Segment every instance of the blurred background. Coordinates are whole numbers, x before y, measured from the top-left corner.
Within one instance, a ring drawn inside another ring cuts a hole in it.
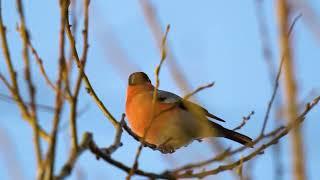
[[[158,38],[162,36],[167,24],[172,25],[168,36],[169,58],[164,62],[160,77],[160,89],[168,90],[182,96],[201,85],[214,81],[215,87],[199,92],[193,99],[214,114],[226,120],[225,127],[233,128],[240,124],[243,116],[256,112],[240,131],[255,139],[259,135],[268,103],[273,89],[273,71],[277,69],[280,61],[275,1],[252,0],[248,1],[165,1],[161,0],[143,1],[91,0],[89,12],[89,48],[86,72],[96,92],[114,116],[119,120],[125,109],[125,97],[128,75],[135,71],[145,71],[154,83],[154,70],[160,59]],[[320,93],[319,58],[320,31],[319,26],[320,1],[312,0],[303,2],[297,0],[292,2],[294,10],[290,17],[302,16],[297,22],[291,35],[295,65],[295,74],[298,86],[298,101],[303,109],[304,104]],[[3,95],[10,95],[5,86],[0,82],[0,179],[34,179],[36,166],[32,136],[32,128],[22,119],[15,103]],[[59,20],[59,7],[56,1],[32,1],[24,1],[24,8],[31,41],[42,59],[50,79],[55,80],[57,76]],[[139,162],[139,168],[158,173],[189,163],[211,158],[217,154],[208,139],[200,143],[195,141],[187,147],[179,149],[173,154],[165,155],[147,148],[143,149]],[[273,146],[244,165],[244,173],[254,179],[292,179],[291,148],[289,139],[286,135],[279,143],[280,147],[275,151]],[[79,100],[78,127],[78,137],[87,131],[92,132],[98,146],[109,146],[113,141],[115,130],[111,123],[107,120],[86,92],[82,87]],[[320,157],[320,144],[318,138],[320,130],[320,112],[318,106],[308,114],[302,126],[307,178],[315,180],[319,177]],[[14,1],[2,0],[2,16],[7,29],[8,42],[14,64],[17,69],[23,97],[27,96],[26,87],[23,83],[22,43],[15,26],[19,21]],[[68,179],[124,179],[127,174],[105,162],[97,160],[88,150],[80,157],[72,174]],[[58,142],[56,171],[59,171],[69,152],[70,142],[68,124],[68,107],[63,112]],[[45,83],[35,63],[32,59],[32,73],[37,90],[38,103],[49,106],[54,105],[54,94]],[[122,139],[123,146],[114,153],[112,157],[132,167],[135,153],[139,143],[125,132]],[[70,12],[70,20],[75,30],[77,48],[82,52],[83,4],[82,0],[74,0]],[[281,85],[266,131],[270,131],[287,122],[281,114],[283,89]],[[51,130],[53,111],[49,109],[39,111],[40,123],[46,129]],[[229,170],[217,175],[209,176],[203,179],[232,179],[237,178]],[[3,53],[0,53],[0,72],[9,77],[4,61]],[[227,147],[239,147],[239,145],[228,140],[218,140]],[[157,29],[156,34],[150,27],[150,19],[153,15],[157,18],[152,27]],[[72,80],[74,82],[78,71],[74,65]],[[179,73],[183,75],[181,81],[174,80]],[[220,164],[212,164],[205,169],[216,168]],[[70,57],[70,50],[66,46],[66,57]],[[154,8],[148,11],[145,5],[150,5]],[[133,179],[146,179],[135,175]]]

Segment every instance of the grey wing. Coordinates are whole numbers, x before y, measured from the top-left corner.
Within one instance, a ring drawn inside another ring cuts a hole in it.
[[[192,108],[201,109],[206,115],[207,116],[211,118],[215,119],[219,121],[225,122],[226,121],[214,115],[209,112],[204,108],[199,105],[187,100],[185,100],[179,96],[173,93],[161,90],[158,90],[158,100],[162,102],[163,103],[178,103],[179,107],[185,110],[188,110],[188,108]]]
[[[158,90],[158,94],[157,96],[158,100],[162,102],[163,103],[174,103],[181,102],[181,100],[183,100],[181,97],[173,93],[161,90]]]

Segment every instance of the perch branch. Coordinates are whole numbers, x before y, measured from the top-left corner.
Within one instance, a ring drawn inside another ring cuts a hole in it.
[[[316,99],[315,97],[311,103],[307,103],[305,108],[303,112],[296,119],[297,124],[290,124],[284,128],[282,128],[280,132],[273,138],[266,143],[261,145],[261,146],[252,152],[240,159],[232,163],[226,165],[222,165],[212,170],[210,170],[198,173],[192,173],[192,171],[187,171],[186,173],[175,175],[175,177],[180,178],[202,178],[206,176],[215,174],[219,173],[223,171],[230,170],[236,167],[240,164],[248,161],[260,154],[267,148],[272,145],[277,144],[280,139],[286,135],[294,128],[304,121],[305,117],[315,105],[317,105],[320,100],[320,96],[316,97]]]
[[[78,148],[78,151],[72,151],[72,152],[69,157],[69,158],[66,163],[65,163],[60,171],[60,173],[54,178],[57,180],[61,180],[70,175],[74,167],[77,160],[84,151],[88,149],[89,145],[89,144],[92,140],[92,134],[90,133],[84,133],[81,141]]]
[[[92,98],[103,113],[109,120],[115,128],[120,125],[113,116],[108,110],[103,103],[99,98],[96,93],[91,84],[84,70],[84,67],[80,60],[76,47],[74,38],[71,31],[70,27],[67,23],[66,28],[66,33],[68,37],[71,47],[74,58],[74,59],[76,62],[77,66],[83,77],[82,77],[84,81],[86,89],[89,94]]]

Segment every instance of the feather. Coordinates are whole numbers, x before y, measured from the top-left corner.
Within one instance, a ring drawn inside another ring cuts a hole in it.
[[[158,95],[157,97],[160,102],[165,103],[178,103],[179,107],[183,109],[188,111],[191,108],[197,110],[203,111],[203,112],[206,116],[222,122],[224,122],[226,121],[212,114],[207,110],[199,105],[192,102],[184,99],[177,95],[173,93],[161,90],[158,90]]]

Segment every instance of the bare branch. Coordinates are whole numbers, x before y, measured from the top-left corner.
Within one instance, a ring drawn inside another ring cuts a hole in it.
[[[161,42],[161,49],[162,49],[161,53],[161,57],[160,62],[156,68],[155,70],[156,82],[153,93],[152,106],[152,116],[151,120],[146,128],[145,127],[144,133],[142,139],[143,141],[141,142],[144,142],[147,135],[152,125],[155,118],[155,105],[157,98],[158,89],[160,84],[159,77],[160,70],[163,63],[166,58],[167,53],[166,52],[166,42],[168,33],[170,29],[170,25],[167,25],[166,31]],[[143,143],[141,143],[137,150],[133,166],[128,175],[127,180],[130,180],[133,174],[138,167],[138,160],[141,153],[143,147]]]
[[[70,110],[71,108],[70,117],[70,126],[72,142],[74,150],[77,151],[78,142],[77,135],[77,124],[76,120],[78,97],[80,90],[82,79],[83,73],[79,70],[74,91],[74,93],[70,102]],[[81,62],[84,68],[86,63],[87,57],[88,47],[88,18],[89,20],[88,14],[89,4],[90,0],[84,0],[84,23],[83,38],[83,42],[84,46],[83,49],[83,53],[81,61]],[[67,22],[69,24],[68,19]]]
[[[152,33],[156,45],[159,49],[159,50],[161,56],[162,50],[161,43],[162,39],[162,35],[164,34],[162,31],[161,23],[157,15],[158,15],[155,8],[152,3],[151,1],[145,0],[140,0],[139,2],[145,18],[146,24],[147,22],[148,27]],[[183,73],[179,67],[177,63],[176,57],[173,52],[173,51],[170,47],[170,45],[168,41],[167,43],[167,52],[168,66],[174,80],[183,92],[190,92],[192,88],[191,89],[191,85],[187,82],[186,78]]]
[[[66,26],[66,32],[68,37],[72,48],[72,52],[75,60],[77,64],[77,66],[79,70],[82,74],[83,78],[86,88],[87,91],[92,98],[103,113],[109,120],[113,125],[115,127],[120,126],[119,124],[113,116],[108,110],[103,103],[99,98],[95,92],[84,70],[83,64],[81,62],[79,58],[78,53],[76,49],[74,37],[73,36],[69,25]]]
[[[0,80],[3,81],[4,85],[11,91],[13,90],[10,84],[7,80],[4,75],[0,73]]]
[[[279,84],[279,77],[280,75],[283,62],[283,56],[282,58],[279,69],[277,74],[274,73],[276,73],[275,66],[273,62],[271,46],[270,40],[270,36],[268,30],[264,9],[265,9],[263,6],[265,1],[257,0],[255,2],[256,15],[258,19],[258,25],[262,44],[264,59],[266,62],[268,68],[270,80],[271,83],[274,88],[272,94],[271,99],[268,103],[261,132],[260,131],[260,136],[263,136],[268,121],[271,108],[274,104],[278,107],[279,107],[281,103],[280,104],[279,99],[276,99],[276,94]],[[274,167],[273,165],[275,171],[274,175],[277,179],[281,180],[283,176],[282,169],[281,160],[277,157],[281,156],[280,152],[281,144],[278,144],[274,146],[273,151]],[[297,21],[301,16],[301,14],[297,16],[296,16],[291,24],[290,28],[289,29],[288,35],[289,37]],[[278,120],[275,124],[279,124]],[[275,101],[274,103],[272,102]]]
[[[214,82],[213,82],[211,83],[210,83],[206,85],[200,86],[192,92],[186,95],[185,95],[183,99],[187,100],[188,99],[192,96],[200,91],[204,90],[204,89],[213,87],[214,86]]]
[[[94,141],[91,141],[89,145],[90,151],[94,154],[95,154],[97,158],[101,158],[109,164],[110,164],[128,173],[130,173],[132,170],[133,169],[120,162],[113,159],[112,159],[110,155],[106,155],[99,147],[98,148]],[[175,179],[174,177],[168,174],[159,174],[143,171],[137,168],[138,169],[134,169],[133,173],[139,175],[151,178],[152,179]]]
[[[36,94],[36,90],[32,79],[30,67],[29,53],[28,49],[29,39],[29,35],[28,31],[26,27],[25,19],[24,15],[22,2],[21,0],[17,0],[16,2],[19,16],[20,20],[20,25],[19,29],[22,41],[23,41],[23,49],[22,54],[24,61],[24,73],[27,84],[29,94],[30,98],[31,106],[30,116],[32,124],[33,132],[34,133],[33,138],[35,146],[35,148],[37,163],[38,168],[40,168],[42,161],[42,149],[40,143],[40,137],[38,125],[38,121],[36,105],[36,100],[35,96]]]
[[[267,109],[265,115],[262,128],[260,134],[262,136],[264,134],[269,117],[273,103],[275,99],[276,95],[279,85],[279,81],[281,73],[281,71],[283,64],[284,58],[282,58],[275,81],[275,83],[271,97],[271,98],[268,103]]]
[[[298,116],[295,121],[298,123],[294,124],[291,124],[284,128],[281,128],[280,132],[273,138],[266,143],[261,145],[261,146],[249,154],[238,160],[232,163],[226,165],[222,165],[215,169],[202,172],[198,173],[192,173],[192,171],[188,171],[185,173],[177,175],[174,176],[177,178],[202,178],[209,175],[213,175],[219,173],[223,171],[230,170],[236,167],[240,164],[248,161],[252,159],[263,152],[265,149],[272,145],[276,144],[282,138],[288,134],[294,127],[295,126],[297,126],[304,121],[305,117],[310,111],[314,107],[318,104],[320,100],[320,96],[314,98],[312,102],[307,104],[304,111]]]
[[[51,81],[48,76],[43,65],[43,61],[42,60],[39,56],[37,52],[30,41],[29,40],[28,45],[31,50],[31,51],[35,58],[37,64],[38,64],[40,71],[40,72],[44,78],[46,83],[47,83],[47,84],[53,91],[57,93],[58,90]]]
[[[36,104],[38,110],[44,110],[49,112],[53,112],[55,109],[56,108],[47,105],[41,104]],[[17,101],[11,97],[11,96],[0,93],[0,99],[4,101],[9,103],[13,103]],[[32,104],[29,102],[25,102],[26,105],[30,106]]]
[[[81,141],[78,148],[78,151],[72,151],[72,152],[69,157],[69,158],[65,164],[63,166],[60,172],[55,178],[57,180],[63,179],[71,174],[72,170],[74,167],[77,160],[84,151],[88,149],[89,145],[89,144],[92,140],[92,138],[93,138],[91,133],[86,133],[88,132],[84,133]]]
[[[243,121],[240,123],[242,124],[240,124],[236,127],[232,130],[234,131],[239,130],[247,123],[247,120],[248,122],[253,114],[254,116],[254,111],[251,111],[248,115],[243,117]]]
[[[202,162],[198,162],[193,164],[189,164],[168,172],[169,173],[174,174],[178,174],[179,172],[187,170],[201,167],[224,159],[229,156],[235,155],[235,154],[243,151],[243,150],[247,148],[242,146],[236,149],[232,150],[229,148],[224,151],[215,157],[211,159]],[[263,136],[259,136],[258,138],[254,140],[252,145],[255,145],[262,141],[262,140],[266,138],[273,137],[272,139],[278,138],[278,140],[280,139],[288,133],[292,128],[292,126],[287,125],[289,126],[281,126],[268,133],[264,134]],[[312,102],[306,104],[304,111],[300,114],[296,120],[298,121],[296,122],[302,123],[304,120],[307,114],[318,104],[320,100],[320,96],[319,96],[315,98],[311,101]],[[283,134],[282,137],[278,135]],[[263,151],[259,152],[262,153]],[[285,134],[282,133],[285,132]]]
[[[6,28],[3,23],[2,16],[2,1],[0,4],[0,33],[1,37],[2,49],[4,56],[6,62],[7,68],[8,69],[11,81],[13,84],[13,88],[16,89],[18,88],[18,84],[16,78],[16,73],[12,63],[11,57],[8,45],[6,34]]]
[[[157,149],[157,146],[153,144],[151,144],[145,141],[143,141],[142,137],[140,137],[134,133],[126,123],[127,122],[123,122],[123,126],[122,124],[124,130],[137,141],[141,142],[146,147],[148,147],[154,150],[157,150],[162,151],[159,149]],[[163,151],[162,153],[164,153]]]
[[[284,61],[285,57],[283,54],[282,56],[276,78],[275,77],[275,82],[273,90],[271,97],[271,99],[269,100],[266,112],[264,119],[263,126],[260,135],[263,135],[264,132],[268,121],[271,109],[276,96],[277,91],[279,87],[279,82],[281,74],[282,68]],[[301,13],[300,15],[296,16],[293,21],[287,33],[288,39],[293,31],[293,27],[294,28],[296,23],[299,19],[301,17]]]
[[[87,60],[87,54],[89,46],[88,41],[88,33],[89,15],[89,6],[90,0],[84,0],[84,28],[82,32],[83,34],[83,51],[81,59],[81,64],[82,64],[84,68]],[[80,72],[82,71],[79,71],[76,83],[74,92],[74,96],[76,97],[78,96],[81,85],[83,73]]]
[[[285,99],[287,106],[287,112],[288,122],[294,125],[291,138],[293,151],[293,170],[295,179],[299,180],[303,180],[306,178],[305,173],[304,156],[303,147],[303,140],[300,126],[294,126],[297,124],[296,119],[298,112],[297,102],[296,97],[297,99],[297,93],[294,68],[294,61],[291,52],[291,44],[290,39],[287,34],[289,31],[288,26],[289,28],[288,21],[290,12],[289,5],[287,0],[281,0],[277,2],[277,8],[279,27],[280,32],[279,41],[281,53],[284,58],[284,71]]]
[[[65,53],[64,49],[65,45],[65,27],[68,7],[69,5],[69,1],[60,0],[60,22],[59,43],[59,64],[58,79],[56,83],[56,87],[60,90],[56,93],[55,104],[55,109],[56,107],[55,113],[53,119],[53,127],[51,133],[51,139],[46,157],[46,161],[43,165],[42,169],[47,168],[46,171],[45,178],[48,179],[53,179],[54,175],[55,161],[55,155],[56,147],[57,135],[60,119],[61,112],[63,104],[63,101],[61,92],[63,80],[63,75],[65,68]],[[40,174],[41,178],[42,174]]]
[[[30,113],[21,96],[20,93],[15,70],[13,66],[11,58],[7,40],[6,33],[6,29],[3,23],[2,16],[2,12],[1,1],[0,3],[0,32],[2,48],[3,53],[7,68],[8,69],[11,83],[12,89],[10,92],[13,98],[17,103],[18,108],[19,108],[22,115],[22,118],[31,124],[32,123],[32,119],[30,115]],[[47,133],[40,127],[38,127],[39,129],[40,136],[46,140],[49,141],[49,137]]]
[[[69,159],[67,161],[63,166],[59,173],[55,178],[57,180],[63,179],[70,175],[75,165],[76,161],[80,156],[83,152],[89,148],[89,144],[93,142],[93,136],[91,133],[85,132],[87,133],[84,133],[81,141],[78,147],[78,148],[76,152],[73,148],[69,155]],[[122,130],[122,126],[120,126],[120,127],[116,132],[115,139],[114,143],[107,148],[102,148],[97,151],[102,152],[105,156],[109,156],[114,152],[120,147],[122,146],[121,140]],[[120,122],[121,124],[125,123],[125,114],[122,114],[122,117]]]
[[[122,126],[118,126],[118,128],[116,130],[116,134],[114,139],[114,143],[107,148],[103,149],[103,150],[105,153],[110,155],[115,152],[118,148],[122,146],[121,139],[123,130],[122,129],[123,125],[125,122],[125,115],[123,112],[122,117],[120,121],[120,125]]]

